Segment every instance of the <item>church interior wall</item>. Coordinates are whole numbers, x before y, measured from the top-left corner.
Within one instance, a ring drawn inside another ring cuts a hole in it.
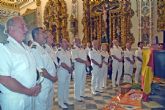
[[[136,7],[137,9],[136,2],[135,0],[131,0],[131,4],[132,4],[131,6],[135,13],[131,20],[132,22],[132,27],[131,31],[133,34],[135,38],[135,44],[134,42],[133,47],[137,47],[137,45],[136,45],[139,40],[139,22],[138,17],[136,13]],[[76,35],[82,39],[83,37],[83,26],[81,22],[83,17],[83,2],[82,0],[78,0],[78,35]],[[158,32],[156,26],[157,28],[157,9],[155,6],[154,9],[155,7],[154,12],[155,10],[154,15],[155,13],[154,17],[156,17],[152,20],[154,20],[153,25],[155,27],[154,30],[154,35],[152,36],[158,36],[160,44],[162,41],[163,43],[163,32]],[[68,28],[70,40],[71,42],[73,38],[73,34],[69,31],[70,25],[69,19],[70,19],[71,10],[72,4],[72,0],[65,0],[67,5],[68,21]],[[35,3],[32,3],[21,9],[20,13],[22,14],[25,13],[26,9],[35,9],[37,7]],[[41,10],[42,17],[41,19],[43,24],[44,19],[43,21],[43,15],[45,6],[48,0],[42,0],[41,3]]]

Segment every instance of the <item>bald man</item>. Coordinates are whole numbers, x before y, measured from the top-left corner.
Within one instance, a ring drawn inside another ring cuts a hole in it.
[[[135,52],[135,56],[136,66],[135,79],[135,83],[139,83],[139,80],[141,75],[140,72],[141,74],[142,64],[142,52],[143,46],[143,42],[138,42],[138,48]]]
[[[87,55],[86,51],[82,48],[81,47],[81,43],[80,38],[75,38],[74,41],[74,49],[72,49],[71,54],[72,54],[72,58],[74,62],[74,69],[75,67],[74,73],[75,71],[74,76],[74,87],[75,95],[75,99],[79,101],[81,101],[84,99],[80,96],[84,95],[83,90],[85,83],[84,85],[85,81],[86,67],[86,66],[88,63],[87,59]],[[82,92],[83,94],[81,94]]]
[[[132,78],[133,70],[133,66],[135,61],[134,58],[134,54],[131,50],[131,44],[130,43],[126,43],[126,48],[124,52],[124,82],[132,83]]]
[[[36,96],[40,92],[41,86],[36,84],[37,75],[36,70],[36,64],[34,59],[28,47],[22,42],[25,38],[25,34],[26,34],[28,30],[27,31],[26,25],[22,17],[18,16],[14,17],[13,17],[8,20],[6,26],[8,37],[7,39],[9,43],[6,44],[2,46],[0,46],[0,53],[1,51],[0,58],[0,62],[1,60],[0,67],[0,83],[1,81],[0,89],[2,93],[0,96],[0,103],[2,110],[33,110],[34,108],[33,97],[30,96]]]
[[[68,98],[69,98],[69,87],[70,83],[71,75],[73,71],[72,65],[71,62],[71,57],[69,53],[68,52],[68,48],[69,44],[67,40],[66,39],[62,39],[62,41],[61,48],[58,49],[56,55],[57,55],[58,63],[59,68],[57,73],[58,79],[58,103],[61,108],[67,108],[69,107],[65,104],[67,104],[71,105],[72,103],[71,104]]]
[[[116,86],[119,86],[122,73],[123,65],[123,51],[121,47],[120,48],[118,40],[114,39],[116,40],[113,40],[113,46],[110,50],[112,59],[113,60],[112,65],[112,85],[114,89]],[[117,80],[116,82],[116,78],[117,76]]]
[[[108,67],[109,63],[108,62],[109,58],[109,54],[107,49],[107,45],[106,44],[102,44],[101,49],[101,54],[104,59],[103,60],[103,65],[101,69],[101,75],[100,76],[101,80],[99,81],[101,81],[100,86],[101,89],[102,87],[105,88],[107,87],[107,81]]]
[[[98,90],[99,91],[100,91],[99,88],[100,87],[99,82],[100,81],[99,76],[102,65],[102,58],[99,50],[97,49],[99,49],[99,45],[97,44],[99,44],[98,40],[94,40],[93,42],[92,40],[92,44],[93,48],[89,51],[89,56],[91,60],[91,64],[93,68],[92,73],[91,87],[91,91],[93,95],[96,95]]]

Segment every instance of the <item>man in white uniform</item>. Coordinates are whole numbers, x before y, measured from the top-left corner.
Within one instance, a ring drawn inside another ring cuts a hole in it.
[[[105,88],[107,87],[107,78],[108,70],[108,66],[109,62],[108,64],[109,56],[109,54],[107,50],[107,45],[106,44],[102,44],[101,50],[101,54],[103,58],[103,64],[101,70],[101,81],[100,85],[101,83],[100,88],[104,87],[102,88]]]
[[[113,61],[112,64],[112,86],[115,88],[117,84],[119,86],[122,73],[123,65],[123,55],[122,54],[123,52],[120,46],[119,47],[119,43],[116,39],[114,40],[113,41],[113,48],[111,48],[110,53],[111,51],[111,56]],[[118,72],[118,76],[117,76],[117,72]],[[116,80],[116,76],[117,78],[117,82]]]
[[[130,43],[126,43],[126,50],[124,52],[124,82],[132,83],[132,78],[133,70],[133,66],[135,61],[134,60],[134,55],[132,51],[131,50],[131,44]]]
[[[66,104],[70,104],[68,105],[72,104],[70,103],[68,97],[69,99],[69,88],[71,75],[73,71],[73,68],[71,64],[71,57],[68,53],[68,43],[66,39],[62,39],[61,48],[59,48],[56,54],[57,56],[59,68],[57,73],[58,79],[58,103],[61,108],[68,108]]]
[[[48,52],[52,59],[54,59],[55,53],[52,46],[53,46],[53,41],[54,43],[53,36],[49,31],[45,31],[45,33],[47,36],[45,47],[46,51]]]
[[[37,97],[35,103],[35,110],[51,110],[52,108],[53,102],[53,92],[54,88],[53,84],[56,80],[56,71],[55,66],[51,57],[47,52],[45,49],[45,45],[47,37],[44,30],[41,28],[34,28],[32,31],[32,35],[34,42],[33,41],[31,50],[35,59],[35,60],[37,64],[37,68],[40,73],[41,73],[41,77],[44,78],[43,82],[41,84],[42,86],[40,94]]]
[[[82,89],[85,87],[83,87],[85,82],[82,81],[86,80],[84,78],[86,77],[84,77],[86,73],[86,66],[88,62],[87,59],[87,55],[86,51],[82,48],[81,47],[81,42],[79,38],[75,38],[74,41],[74,49],[72,49],[71,54],[72,54],[72,58],[74,63],[74,85],[75,99],[79,101],[80,101],[84,100],[79,96],[81,96],[81,92],[85,90]]]
[[[135,52],[135,56],[136,66],[135,79],[135,83],[139,83],[139,77],[141,72],[142,64],[142,54],[143,42],[138,42],[138,48]]]
[[[99,91],[99,78],[100,70],[102,66],[102,58],[100,52],[98,50],[98,40],[94,40],[92,43],[93,48],[92,49],[89,53],[89,56],[91,60],[91,64],[93,68],[92,73],[91,87],[91,91],[93,95],[96,95],[96,92]]]
[[[86,46],[85,50],[87,54],[87,59],[90,64],[91,64],[91,60],[89,56],[89,52],[92,48],[92,46],[90,42],[87,42],[87,46]],[[87,74],[90,75],[91,75],[91,73],[92,69],[93,69],[91,65],[90,65],[86,67]]]
[[[22,17],[18,16],[14,17],[13,17],[7,21],[6,27],[6,31],[8,35],[8,43],[4,45],[0,44],[0,52],[1,50],[0,59],[1,63],[0,64],[0,80],[1,84],[0,86],[0,90],[2,93],[0,96],[0,103],[2,110],[34,110],[34,106],[33,99],[34,98],[30,96],[36,96],[40,92],[41,86],[36,84],[36,77],[37,77],[35,61],[29,50],[29,48],[21,42],[24,40],[27,30],[26,25]]]
[[[46,31],[47,38],[45,46],[45,49],[47,52],[51,57],[55,64],[57,70],[57,66],[58,64],[56,54],[55,54],[57,50],[53,48],[57,48],[52,46],[55,45],[54,42],[53,38],[55,37],[48,31]]]

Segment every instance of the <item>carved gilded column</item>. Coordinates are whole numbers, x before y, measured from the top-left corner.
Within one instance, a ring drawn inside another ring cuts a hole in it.
[[[113,14],[112,18],[113,18],[112,22],[113,26],[113,40],[116,36],[115,33],[116,35],[115,28],[116,28],[115,21],[115,15]]]
[[[90,1],[88,0],[83,0],[83,17],[82,21],[83,27],[83,31],[84,35],[83,40],[82,42],[85,43],[91,41],[91,40],[90,36],[91,38],[90,34],[91,30],[90,32]]]
[[[126,20],[124,16],[122,16],[121,19],[121,44],[123,47],[126,41],[126,23],[125,25]]]
[[[101,38],[102,32],[101,26],[102,22],[102,18],[100,14],[98,17],[98,37]]]
[[[36,0],[37,12],[37,16],[36,14],[37,18],[37,26],[42,26],[42,22],[41,9],[41,0]]]
[[[59,43],[63,37],[69,41],[69,36],[67,28],[67,21],[68,17],[67,13],[66,2],[63,0],[49,0],[46,5],[45,7],[44,14],[44,24],[46,28],[47,29],[51,31],[54,37],[55,41],[55,42]]]
[[[131,8],[131,4],[130,0],[124,0],[120,3],[122,3],[121,16],[121,44],[123,48],[128,40],[129,42],[133,43],[134,42],[134,38],[133,35],[130,30],[131,30],[132,25],[131,24],[131,17],[132,17],[134,13],[132,9]]]

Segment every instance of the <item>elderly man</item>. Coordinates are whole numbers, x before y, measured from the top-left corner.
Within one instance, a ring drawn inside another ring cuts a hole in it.
[[[40,82],[42,86],[41,91],[41,93],[37,96],[35,104],[35,110],[50,110],[52,109],[53,93],[54,88],[53,84],[56,80],[56,70],[55,66],[51,57],[47,52],[45,49],[46,48],[45,45],[47,37],[44,30],[41,28],[36,28],[32,30],[32,35],[34,42],[32,44],[31,50],[33,54],[34,57],[37,64],[37,68],[38,70],[41,74],[41,79],[45,79]]]
[[[0,81],[2,85],[0,85],[0,90],[2,93],[0,96],[0,104],[2,108],[2,110],[34,110],[33,97],[30,96],[37,96],[40,91],[41,86],[36,84],[36,79],[37,75],[36,70],[36,64],[30,52],[28,47],[24,45],[23,41],[25,37],[25,35],[27,31],[26,25],[22,17],[18,16],[14,17],[13,17],[7,21],[6,27],[6,31],[8,35],[8,39],[7,39],[9,43],[0,46],[0,52],[1,50],[0,59],[1,63],[0,64]]]
[[[83,84],[85,80],[86,69],[86,65],[88,65],[87,56],[87,55],[86,51],[82,48],[81,47],[81,42],[79,38],[75,38],[74,41],[74,46],[75,48],[71,50],[72,57],[74,64],[74,69],[75,67],[74,73],[75,71],[74,76],[74,85],[75,99],[79,101],[82,101],[83,99],[83,98],[79,96],[83,95],[85,94],[80,94],[84,91],[83,88],[85,87],[82,87],[86,84]]]
[[[107,48],[107,44],[102,44],[101,49],[101,53],[103,60],[103,64],[101,70],[101,76],[100,74],[101,79],[100,88],[103,88],[101,87],[106,88],[107,86],[107,81],[108,67],[109,63],[108,62],[109,58],[109,54]]]
[[[141,74],[142,64],[142,54],[143,42],[138,42],[138,48],[135,52],[135,56],[136,66],[135,79],[135,83],[139,83],[139,76],[141,75],[140,72]]]
[[[113,40],[113,48],[110,49],[112,60],[113,60],[112,65],[112,84],[113,88],[115,88],[117,84],[119,87],[120,82],[121,74],[122,76],[123,62],[123,55],[122,54],[123,52],[120,46],[119,47],[119,43],[118,40],[114,39],[116,40]],[[118,76],[117,76],[117,72],[118,72]],[[116,76],[117,78],[117,82],[116,80]]]
[[[130,43],[126,43],[126,48],[124,52],[124,82],[132,83],[132,78],[133,70],[133,66],[135,61],[134,58],[134,54],[131,50],[131,44]]]
[[[47,36],[46,42],[45,46],[47,46],[45,48],[47,52],[48,52],[52,59],[53,61],[55,58],[55,50],[53,49],[53,45],[55,45],[54,42],[54,38],[53,40],[54,36],[48,31],[45,31],[45,33]]]
[[[58,79],[58,103],[61,108],[68,108],[66,104],[70,104],[69,105],[71,104],[68,99],[69,95],[69,89],[71,74],[73,72],[73,68],[71,64],[71,57],[68,52],[68,45],[69,45],[67,40],[66,39],[62,39],[61,48],[59,49],[58,50],[56,54],[57,56],[59,68],[57,73]]]
[[[92,45],[93,47],[91,51],[89,52],[89,56],[91,60],[91,64],[93,68],[92,73],[91,89],[93,95],[94,95],[98,94],[95,92],[99,91],[99,86],[100,88],[99,84],[99,80],[100,82],[99,76],[102,65],[102,58],[99,50],[98,49],[98,40],[94,40],[93,42],[92,40]]]

